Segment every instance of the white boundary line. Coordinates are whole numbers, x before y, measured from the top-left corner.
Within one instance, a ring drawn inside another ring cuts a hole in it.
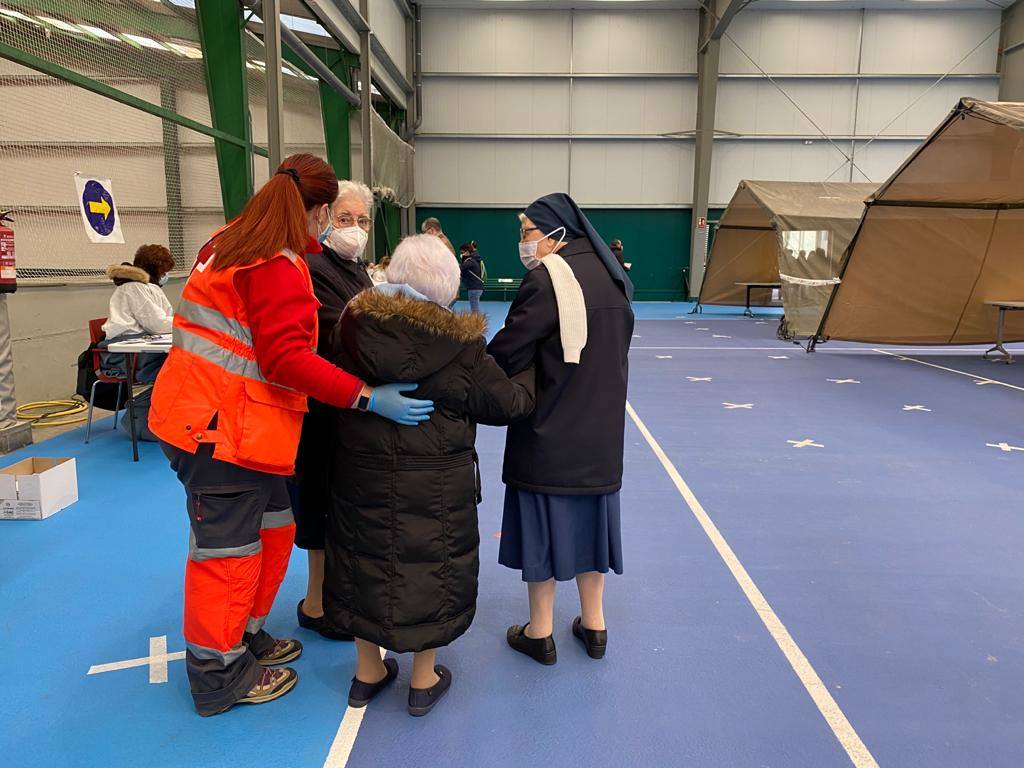
[[[347,706],[322,768],[346,768],[350,756],[356,739],[368,707],[356,708]],[[385,657],[387,651],[381,647],[381,659]]]
[[[812,699],[839,742],[856,768],[879,768],[877,763],[783,623],[771,607],[731,548],[689,487],[631,405],[627,402],[625,409],[649,445],[754,609]]]
[[[954,369],[920,360],[881,349],[874,349],[873,351],[881,354],[916,363],[926,366],[972,378],[977,381],[983,381],[1019,391],[1024,391],[1024,387],[1019,386],[996,380],[984,375],[971,373]]]

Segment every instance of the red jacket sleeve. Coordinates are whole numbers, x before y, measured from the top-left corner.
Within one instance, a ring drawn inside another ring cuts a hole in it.
[[[351,407],[364,384],[360,379],[335,366],[312,351],[310,345],[316,325],[316,301],[298,270],[284,257],[278,257],[252,268],[240,271],[235,278],[235,287],[244,303],[252,332],[257,363],[263,376],[270,382],[292,388],[327,404],[344,408]]]

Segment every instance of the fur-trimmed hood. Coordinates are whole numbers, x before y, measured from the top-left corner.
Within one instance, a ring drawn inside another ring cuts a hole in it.
[[[430,302],[368,288],[356,296],[348,305],[332,335],[331,348],[343,345],[347,355],[356,359],[361,370],[352,372],[382,382],[412,382],[434,373],[448,364],[470,345],[483,345],[487,318],[477,314],[457,314]]]
[[[150,282],[150,277],[146,271],[133,265],[121,264],[109,265],[105,274],[119,285],[128,282],[137,282],[146,284]]]

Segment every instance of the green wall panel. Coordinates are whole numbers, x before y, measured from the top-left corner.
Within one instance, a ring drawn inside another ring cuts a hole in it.
[[[624,243],[624,259],[632,264],[630,275],[636,288],[635,299],[642,301],[683,301],[682,270],[690,265],[690,237],[692,214],[691,209],[589,209],[584,212],[605,240],[620,239]],[[456,248],[465,241],[476,240],[487,265],[489,278],[522,277],[524,270],[518,256],[519,224],[516,209],[466,208],[440,208],[422,207],[417,209],[418,224],[428,217],[435,216],[441,220],[444,231]],[[710,215],[713,221],[719,214],[717,210]]]

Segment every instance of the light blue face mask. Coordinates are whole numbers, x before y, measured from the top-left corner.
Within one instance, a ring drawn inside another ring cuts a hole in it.
[[[322,246],[331,235],[334,229],[333,225],[331,220],[329,213],[326,227],[318,236],[318,241]]]
[[[168,283],[169,279],[169,274],[165,274],[159,278],[158,284],[162,287],[164,286]]]

